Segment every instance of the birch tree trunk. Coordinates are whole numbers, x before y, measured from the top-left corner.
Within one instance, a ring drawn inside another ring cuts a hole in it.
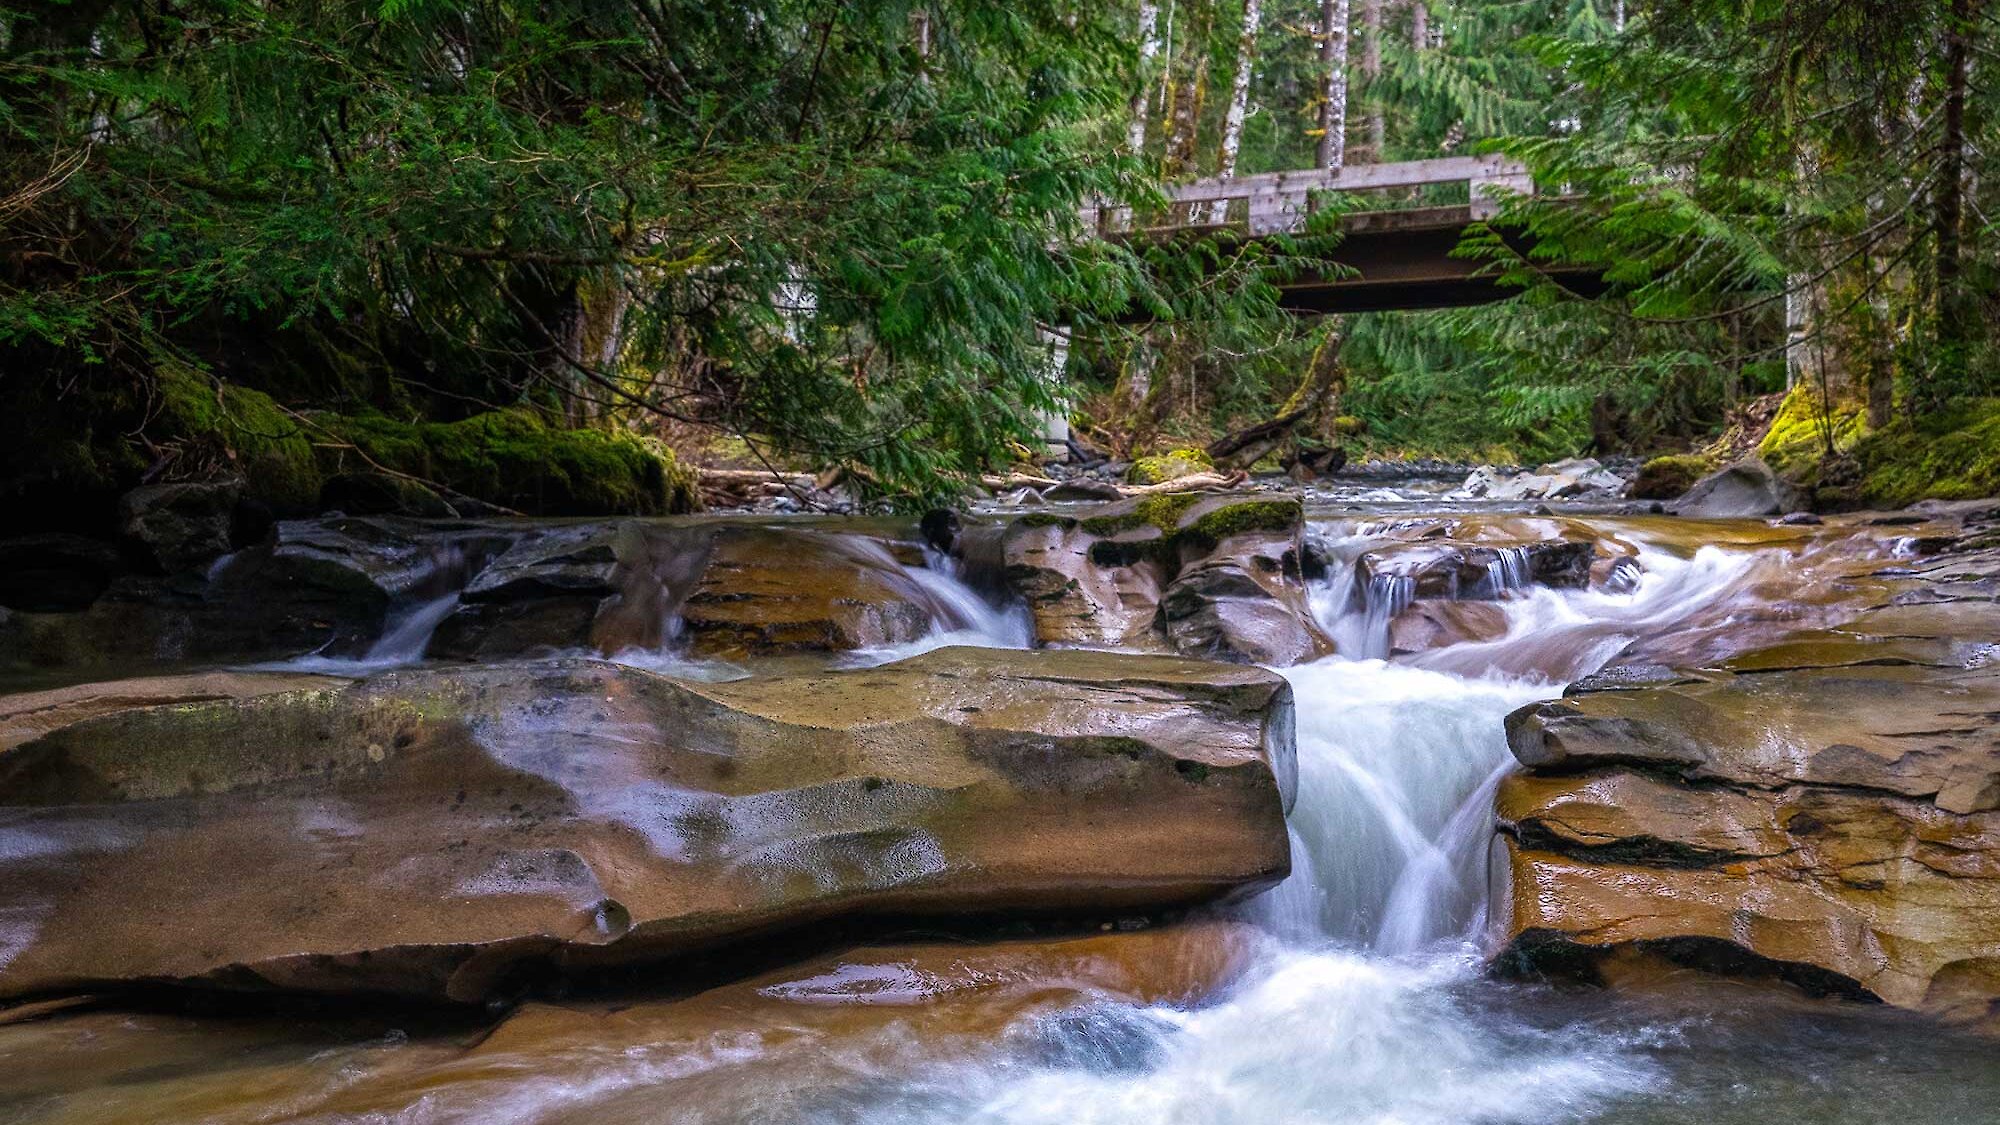
[[[1383,22],[1383,0],[1364,0],[1362,17],[1363,43],[1361,70],[1364,91],[1368,98],[1367,126],[1368,132],[1369,162],[1384,163],[1386,146],[1386,119],[1379,93],[1372,88],[1380,78],[1382,69],[1381,41]]]
[[[1167,149],[1163,167],[1164,174],[1170,178],[1186,175],[1196,169],[1198,133],[1202,106],[1206,95],[1207,55],[1205,48],[1212,23],[1214,0],[1181,0],[1187,11],[1181,48],[1174,53],[1170,66],[1174,76],[1169,105]]]
[[[1430,36],[1428,7],[1425,0],[1412,0],[1411,45],[1413,50],[1420,53],[1428,49]]]
[[[1350,0],[1322,0],[1319,34],[1321,63],[1324,86],[1319,118],[1320,134],[1317,151],[1317,165],[1323,169],[1336,170],[1345,165],[1345,129],[1348,87],[1347,62],[1348,51]]]
[[[1149,109],[1148,102],[1153,66],[1160,49],[1160,42],[1158,22],[1159,12],[1158,4],[1152,0],[1142,0],[1139,7],[1140,53],[1136,89],[1131,98],[1130,105],[1127,144],[1133,154],[1143,153],[1146,137]]]
[[[1939,398],[1959,391],[1955,384],[1964,370],[1972,331],[1970,303],[1964,294],[1962,249],[1967,145],[1965,122],[1970,73],[1970,38],[1978,0],[1952,0],[1947,18],[1945,42],[1943,108],[1933,213],[1937,302],[1938,377],[1945,385],[1932,389]]]
[[[1232,178],[1236,171],[1247,110],[1247,100],[1257,54],[1257,41],[1260,29],[1262,0],[1245,0],[1244,15],[1229,105],[1225,117],[1218,169],[1219,176],[1225,180]],[[1227,202],[1219,200],[1210,205],[1208,222],[1219,224],[1226,220]]]

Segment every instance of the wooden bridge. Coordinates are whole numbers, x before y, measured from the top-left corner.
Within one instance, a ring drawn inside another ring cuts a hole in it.
[[[1328,267],[1279,282],[1281,308],[1304,314],[1458,307],[1503,300],[1520,290],[1497,283],[1491,262],[1454,255],[1469,228],[1498,218],[1506,194],[1533,194],[1535,185],[1525,166],[1497,154],[1207,179],[1169,188],[1165,224],[1137,226],[1131,208],[1091,207],[1083,217],[1102,237],[1168,239],[1205,236],[1245,241],[1299,232],[1327,194],[1467,184],[1467,204],[1348,212],[1338,221],[1342,237],[1328,258]],[[1597,296],[1606,288],[1600,270],[1556,266],[1547,272],[1566,287],[1584,296]],[[1495,226],[1497,234],[1525,254],[1532,244],[1523,231]],[[1134,309],[1131,320],[1148,319],[1142,310]]]

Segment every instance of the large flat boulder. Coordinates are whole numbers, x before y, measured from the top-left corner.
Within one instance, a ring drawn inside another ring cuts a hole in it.
[[[1884,605],[1837,629],[1811,631],[1708,668],[1603,678],[1580,684],[1563,700],[1528,707],[1508,718],[1509,745],[1530,772],[1507,779],[1497,800],[1506,847],[1503,918],[1510,943],[1502,962],[1515,967],[1596,967],[1640,955],[1709,968],[1778,975],[1816,991],[1871,998],[1968,1022],[2000,1018],[2000,724],[2000,668],[1961,636],[2000,631],[2000,603],[1980,602]]]
[[[252,697],[299,690],[335,688],[347,682],[337,677],[287,672],[209,671],[80,684],[0,696],[0,751],[4,751],[86,719],[133,709]]]
[[[1284,815],[1294,773],[1289,688],[1258,668],[1098,653],[946,649],[884,668],[716,684],[684,682],[588,660],[387,674],[353,686],[127,712],[71,725],[0,755],[0,865],[0,998],[159,983],[481,1001],[525,974],[631,965],[841,915],[1056,913],[1116,917],[1242,893],[1282,878],[1290,865]]]

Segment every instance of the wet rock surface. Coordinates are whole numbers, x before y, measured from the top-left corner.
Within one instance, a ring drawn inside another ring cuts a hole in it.
[[[1244,922],[1193,921],[1136,931],[1026,938],[978,944],[927,941],[855,947],[707,987],[525,1003],[495,1020],[397,1014],[329,1016],[310,1022],[280,1016],[203,1019],[168,1012],[89,1007],[51,1018],[0,1022],[0,1107],[23,1107],[37,1125],[142,1121],[395,1120],[416,1113],[447,1121],[504,1121],[528,1112],[543,1125],[661,1120],[663,1109],[700,1103],[712,1120],[808,1120],[840,1103],[832,1055],[915,1041],[941,1062],[1001,1039],[1034,1035],[1044,1016],[1061,1022],[1042,1031],[1045,1056],[1083,1043],[1132,1068],[1158,1060],[1147,1026],[1104,1015],[1105,1004],[1194,1006],[1241,974],[1259,936]],[[1083,1035],[1060,1036],[1077,1020]],[[706,1058],[720,1065],[676,1065]]]
[[[1877,604],[1835,627],[1810,629],[1711,664],[1578,683],[1564,699],[1523,709],[1508,719],[1510,747],[1529,772],[1508,778],[1497,797],[1506,850],[1506,966],[1589,971],[1636,951],[1702,967],[1779,976],[1817,991],[1874,999],[1960,1021],[1989,1024],[2000,1011],[2000,674],[1992,639],[2000,636],[2000,559],[1981,511],[1973,508],[1935,532],[1935,554],[1886,571]]]
[[[480,1001],[528,975],[602,969],[682,955],[752,934],[855,914],[1145,913],[1254,889],[1282,877],[1290,861],[1283,815],[1294,784],[1289,687],[1264,670],[1127,655],[948,649],[878,669],[693,684],[591,660],[395,673],[350,686],[124,712],[69,725],[0,755],[0,832],[39,843],[0,855],[8,940],[0,996],[14,998],[150,984]]]
[[[1302,578],[1304,515],[1298,501],[1226,494],[1183,493],[1148,497],[1063,514],[1037,513],[1014,520],[1002,533],[999,551],[1003,584],[1029,607],[1038,643],[1054,646],[1116,647],[1144,651],[1171,651],[1213,659],[1287,665],[1331,650],[1311,615]]]

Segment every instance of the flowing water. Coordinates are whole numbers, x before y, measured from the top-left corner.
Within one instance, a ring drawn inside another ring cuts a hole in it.
[[[1510,765],[1501,719],[1615,657],[1709,658],[1836,614],[1841,591],[1894,548],[1868,539],[1608,525],[1636,560],[1616,584],[1559,592],[1527,585],[1524,558],[1504,554],[1489,574],[1502,631],[1388,661],[1388,622],[1411,598],[1406,578],[1357,584],[1353,559],[1378,538],[1351,519],[1315,528],[1333,563],[1312,592],[1314,608],[1347,655],[1283,670],[1296,695],[1300,786],[1292,823],[1295,873],[1279,887],[1182,930],[1109,936],[1108,952],[1057,962],[1037,953],[856,951],[684,1000],[645,1000],[526,1013],[489,1034],[403,1025],[205,1021],[164,1014],[107,1013],[47,1026],[0,1027],[0,1067],[38,1076],[0,1082],[0,1120],[408,1123],[903,1122],[1425,1125],[1878,1122],[1919,1125],[2000,1120],[2000,1077],[1987,1041],[1958,1037],[1884,1010],[1811,1002],[1760,986],[1706,980],[1643,996],[1505,982],[1485,973],[1493,790]],[[994,609],[937,559],[909,572],[937,604],[931,637],[855,657],[880,662],[946,643],[1027,644],[1019,609]],[[667,671],[684,670],[668,648],[648,658]],[[427,608],[391,631],[415,636]]]

